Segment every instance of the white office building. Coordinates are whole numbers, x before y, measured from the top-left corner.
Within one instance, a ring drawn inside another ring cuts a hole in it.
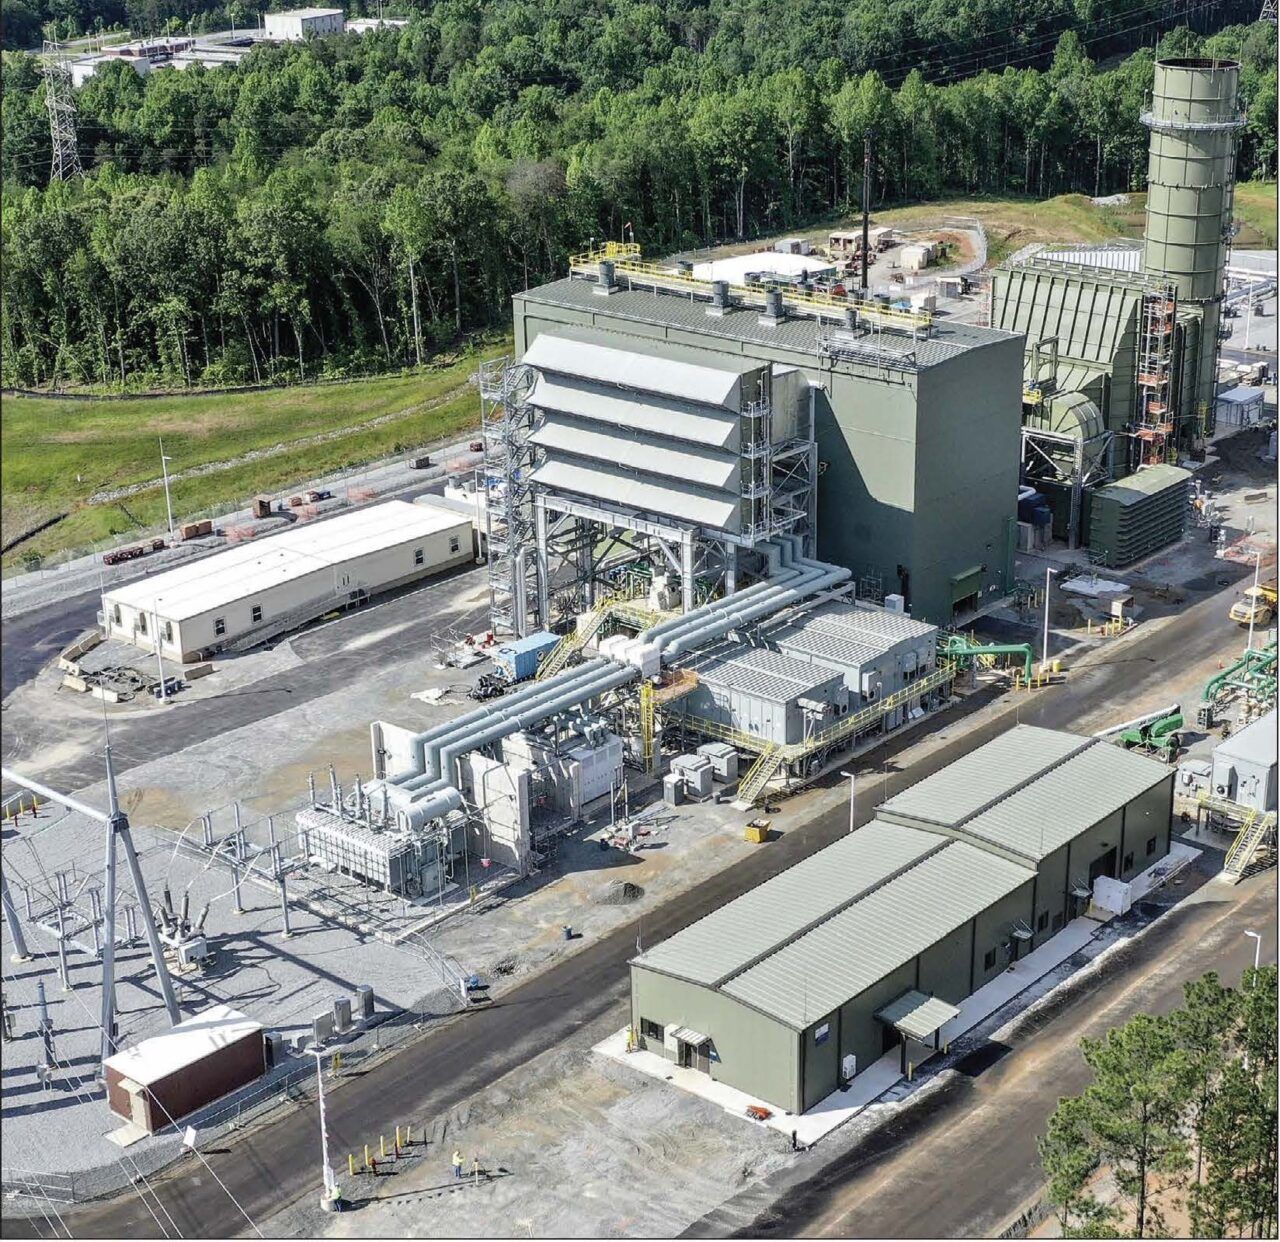
[[[158,632],[162,656],[191,663],[224,650],[248,647],[291,630],[329,612],[355,604],[382,592],[469,562],[476,555],[470,518],[436,507],[393,500],[334,518],[300,525],[284,533],[237,545],[209,558],[193,561],[103,593],[102,623],[108,638],[123,639],[152,652]]]
[[[269,12],[264,15],[265,38],[281,41],[299,41],[308,35],[319,36],[344,33],[344,10],[335,8],[303,8],[274,13]]]

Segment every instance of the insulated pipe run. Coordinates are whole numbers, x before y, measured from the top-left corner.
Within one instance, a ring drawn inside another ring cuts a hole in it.
[[[474,711],[421,735],[423,749],[414,759],[420,766],[419,772],[387,781],[393,790],[414,791],[440,778],[442,774],[437,764],[437,757],[442,746],[458,735],[505,717],[513,711],[524,711],[543,702],[557,699],[568,688],[592,679],[600,672],[612,666],[612,662],[596,658],[543,682],[525,687],[511,696],[501,704]]]
[[[553,714],[578,706],[599,694],[624,684],[636,677],[636,670],[607,662],[608,668],[597,670],[593,679],[562,691],[561,696],[550,704],[542,703],[514,714],[504,713],[487,728],[477,731],[466,731],[440,750],[437,764],[445,775],[414,791],[414,800],[396,815],[401,828],[417,828],[461,805],[461,796],[454,782],[454,765],[461,756],[533,725]]]

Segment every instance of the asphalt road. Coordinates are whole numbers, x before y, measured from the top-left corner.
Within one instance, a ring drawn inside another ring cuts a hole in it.
[[[634,953],[638,927],[633,923],[576,953],[502,996],[492,1008],[452,1020],[328,1094],[328,1123],[335,1151],[356,1145],[387,1117],[427,1119],[439,1116],[545,1050],[573,1038],[578,1030],[626,998],[626,962]],[[228,1190],[255,1221],[263,1220],[316,1187],[315,1126],[306,1111],[301,1115],[291,1112],[208,1157],[226,1190],[198,1166],[185,1165],[152,1183],[184,1237],[225,1237],[248,1229]],[[1063,728],[1090,711],[1158,682],[1166,661],[1192,662],[1212,656],[1222,645],[1222,599],[1211,596],[1145,639],[1116,649],[1114,657],[1076,672],[1066,684],[1027,697],[1016,715],[1023,722]],[[847,811],[838,806],[643,917],[646,942],[662,939],[842,835],[848,828]],[[858,798],[858,820],[866,821],[875,804],[991,738],[1015,722],[1012,714],[958,734],[905,772],[887,764],[884,784],[878,781]],[[136,1195],[131,1194],[64,1214],[75,1236],[129,1238],[159,1236],[155,1220]],[[6,1221],[6,1236],[37,1236],[32,1221]],[[904,747],[905,739],[898,736],[880,754],[890,757]],[[939,727],[955,728],[954,718]]]
[[[3,655],[0,659],[0,699],[7,698],[12,691],[32,678],[62,649],[95,624],[101,597],[98,591],[92,590],[61,601],[54,605],[4,621]]]
[[[434,639],[447,627],[441,623],[441,601],[476,584],[485,570],[469,567],[410,588],[345,617],[340,625],[321,626],[294,636],[290,641],[305,663],[233,691],[143,715],[117,714],[111,721],[113,751],[118,775],[146,761],[276,714],[323,695],[369,671],[385,667],[389,657],[385,644],[355,645],[355,640],[401,622],[409,623],[395,635],[396,651],[429,653]],[[4,673],[7,688],[12,663],[15,678],[32,664],[28,677],[94,620],[99,596],[91,594],[88,621],[73,615],[51,624],[46,609],[4,624]],[[73,791],[103,778],[102,756],[94,751],[58,766],[42,769],[38,778],[53,787]],[[462,616],[448,615],[447,625],[479,630],[486,622],[487,606]],[[11,761],[8,736],[2,745],[7,763]]]
[[[1273,874],[1264,872],[1234,889],[1214,886],[1211,900],[1189,901],[1152,926],[1146,934],[1116,952],[1116,959],[1081,983],[1064,1007],[1050,1004],[1011,1036],[1007,1045],[989,1044],[959,1063],[957,1075],[859,1146],[774,1203],[734,1236],[767,1237],[911,1238],[994,1237],[1038,1199],[1043,1185],[1036,1144],[1059,1097],[1079,1093],[1091,1078],[1078,1049],[1081,1038],[1099,1038],[1137,1013],[1166,1013],[1181,1004],[1184,983],[1212,970],[1232,984],[1253,961],[1253,943],[1241,934],[1244,927],[1264,930],[1263,961],[1276,961],[1276,894]],[[699,1223],[695,1236],[726,1236],[716,1226],[718,1213]]]

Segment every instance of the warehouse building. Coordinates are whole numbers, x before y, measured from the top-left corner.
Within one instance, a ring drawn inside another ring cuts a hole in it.
[[[300,41],[309,35],[318,36],[344,33],[344,11],[339,8],[303,8],[281,12],[267,12],[263,19],[266,39],[285,41]]]
[[[1223,60],[1173,59],[1157,62],[1150,108],[1141,118],[1151,133],[1144,241],[1046,250],[1010,259],[992,274],[990,323],[1025,336],[1024,470],[1027,480],[1049,499],[1054,511],[1054,533],[1070,543],[1100,548],[1108,565],[1122,565],[1145,552],[1113,546],[1109,530],[1090,526],[1087,491],[1114,481],[1131,482],[1136,472],[1198,450],[1215,428],[1217,366],[1233,212],[1235,143],[1244,119],[1238,100],[1239,65]],[[1185,505],[1175,529],[1162,535],[1165,544],[1181,535]],[[1144,505],[1155,513],[1162,499],[1153,493]]]
[[[560,381],[569,361],[603,347],[626,357],[594,381],[622,405],[630,390],[652,390],[656,378],[677,380],[646,405],[660,407],[651,419],[626,419],[637,449],[617,454],[607,480],[569,474],[562,466],[535,477],[534,490],[547,506],[560,501],[593,518],[622,499],[640,523],[657,511],[625,479],[651,469],[667,473],[665,485],[679,491],[705,486],[703,456],[735,450],[750,468],[723,469],[713,484],[754,509],[748,525],[755,539],[785,530],[805,535],[807,553],[853,570],[860,597],[878,600],[897,594],[917,619],[946,624],[1004,596],[1013,584],[1023,339],[1015,334],[876,307],[839,309],[795,293],[753,294],[678,274],[644,275],[653,265],[588,257],[575,263],[571,277],[514,296],[515,350],[538,373],[532,405],[545,385],[582,391],[581,380]],[[717,439],[719,428],[676,427],[676,416],[699,412],[698,390],[673,373],[677,362],[745,377],[764,373],[746,406],[728,407],[744,429],[737,441]],[[688,466],[648,460],[653,429],[686,442]],[[609,404],[593,389],[572,414],[600,418]],[[705,523],[701,507],[668,519],[687,526]],[[800,419],[781,386],[799,384]],[[806,433],[813,438],[813,471],[803,471]],[[725,525],[718,537],[742,549],[742,535]],[[556,455],[587,451],[556,439]],[[576,546],[596,546],[590,533],[577,531]],[[806,519],[808,487],[816,493],[812,517]]]
[[[968,997],[1085,910],[1098,880],[1129,881],[1168,853],[1174,775],[1166,766],[1094,739],[1020,725],[883,804],[875,820],[631,960],[632,1026],[641,1046],[789,1112],[806,1112],[894,1048],[904,1071],[938,1050],[942,1029]]]
[[[162,656],[189,663],[220,651],[251,645],[296,628],[325,613],[365,601],[371,596],[468,562],[475,556],[472,524],[464,515],[425,505],[391,501],[322,521],[296,526],[286,532],[235,546],[207,559],[196,560],[103,593],[100,619],[108,638],[124,639],[146,650],[155,650],[157,631]]]

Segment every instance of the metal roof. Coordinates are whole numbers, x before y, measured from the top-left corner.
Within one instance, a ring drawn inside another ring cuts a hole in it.
[[[1238,405],[1245,405],[1262,404],[1264,400],[1264,393],[1262,388],[1248,385],[1240,385],[1217,394],[1217,401]]]
[[[912,989],[904,993],[875,1014],[876,1018],[885,1023],[891,1025],[910,1038],[923,1041],[961,1013],[960,1009],[940,999]]]
[[[733,646],[715,649],[704,658],[690,664],[696,671],[700,682],[712,688],[724,688],[774,702],[786,703],[843,678],[839,669],[818,666],[766,648]]]
[[[749,276],[756,274],[798,278],[807,275],[812,278],[836,272],[838,264],[817,254],[803,255],[771,250],[766,250],[743,255],[729,256],[694,264],[692,274],[695,279],[701,281],[723,280],[736,285],[745,285]]]
[[[653,438],[632,433],[601,430],[584,423],[556,418],[548,420],[530,436],[533,443],[549,449],[597,460],[607,464],[622,463],[637,470],[661,476],[664,482],[685,481],[704,487],[732,490],[737,497],[739,481],[739,458],[735,455],[713,452],[696,446],[667,442],[655,442]]]
[[[451,530],[465,530],[469,542],[469,518],[433,505],[393,500],[321,521],[299,524],[284,532],[234,546],[211,557],[190,562],[103,593],[106,606],[118,603],[139,610],[156,610],[160,616],[179,622],[303,577],[387,549]]]
[[[820,339],[831,327],[809,318],[787,317],[775,325],[762,324],[758,307],[739,307],[719,316],[707,314],[707,304],[676,295],[655,293],[649,290],[623,288],[606,298],[593,292],[597,285],[587,280],[567,278],[514,295],[515,300],[593,313],[602,317],[687,330],[705,336],[760,347],[772,347],[805,355],[804,365],[812,366]],[[941,365],[966,352],[1009,340],[1014,333],[947,320],[935,322],[930,337],[915,339],[908,333],[883,332],[884,342],[898,341],[915,356],[910,370]],[[626,274],[619,274],[618,281],[625,282]],[[651,365],[654,355],[645,355]]]
[[[710,987],[736,973],[814,923],[940,846],[939,838],[927,832],[872,822],[789,868],[639,955],[632,963]]]
[[[813,609],[798,621],[794,628],[814,630],[868,643],[886,651],[904,641],[932,641],[936,634],[936,626],[914,620],[905,614],[851,603],[832,602]]]
[[[1036,257],[1089,267],[1134,273],[1142,272],[1143,248],[1140,243],[1128,243],[1120,242],[1103,245],[1086,245],[1039,251]]]
[[[726,365],[713,356],[701,365],[558,336],[541,332],[526,351],[522,360],[540,370],[710,405],[736,409],[741,374],[756,367]]]
[[[1265,715],[1217,745],[1214,751],[1214,756],[1264,765],[1277,765],[1277,710],[1273,709]]]
[[[199,1062],[222,1048],[263,1030],[262,1024],[223,1004],[216,1004],[198,1014],[188,1018],[162,1033],[148,1038],[107,1058],[104,1064],[144,1087],[152,1085]]]
[[[540,373],[528,398],[531,404],[545,411],[552,411],[719,448],[736,448],[739,435],[739,415],[715,407],[700,407],[655,396],[640,397],[620,394],[594,384],[551,379]]]
[[[1004,796],[1089,743],[1090,739],[1059,731],[1027,725],[1019,725],[883,802],[879,810],[951,827],[970,816],[994,800]]]
[[[860,643],[850,642],[847,638],[810,628],[788,627],[768,636],[770,640],[776,642],[779,650],[785,653],[802,652],[819,660],[830,662],[833,668],[851,668],[873,663],[885,654],[883,648]]]
[[[1163,763],[1128,751],[1115,744],[1095,739],[1092,744],[968,821],[958,829],[967,837],[976,837],[1013,850],[1031,860],[1038,861],[1097,824],[1141,794],[1169,779],[1171,769]]]
[[[1138,504],[1148,497],[1189,481],[1192,472],[1170,464],[1160,464],[1142,469],[1137,472],[1095,490],[1093,494],[1095,502],[1100,497],[1113,500],[1123,505]]]
[[[644,476],[621,467],[597,463],[591,466],[560,460],[547,460],[535,469],[531,477],[534,483],[552,490],[580,495],[594,501],[606,501],[612,505],[673,518],[713,530],[736,531],[740,523],[740,511],[737,499],[725,499],[723,495],[701,495],[690,489],[653,483]]]
[[[1032,882],[1034,871],[961,841],[947,841],[942,847],[726,982],[720,990],[800,1031],[867,989],[1007,895]]]

